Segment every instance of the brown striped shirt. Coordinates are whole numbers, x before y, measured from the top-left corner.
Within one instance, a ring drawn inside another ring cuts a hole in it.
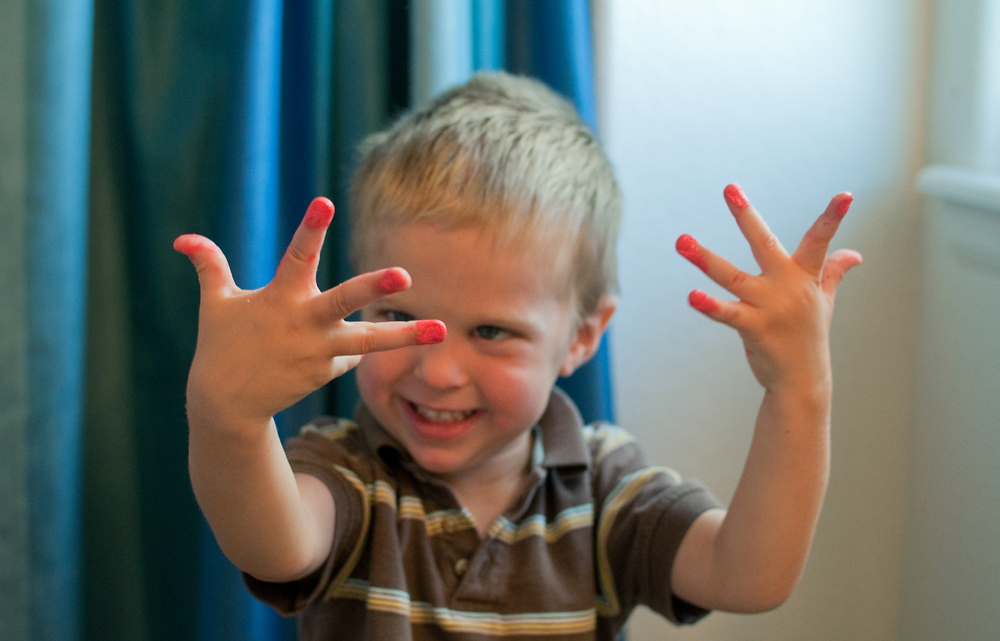
[[[670,574],[675,553],[688,527],[701,512],[720,504],[698,481],[683,481],[671,469],[648,466],[632,436],[610,424],[583,425],[575,405],[556,388],[536,430],[530,489],[479,537],[472,519],[447,486],[422,471],[362,406],[355,421],[318,419],[285,445],[293,470],[315,475],[330,488],[338,510],[331,558],[314,576],[287,584],[269,584],[246,576],[251,592],[283,614],[299,613],[299,637],[307,641],[337,639],[419,640],[432,639],[613,639],[635,606],[642,603],[677,623],[693,623],[706,612],[678,599],[671,593]]]

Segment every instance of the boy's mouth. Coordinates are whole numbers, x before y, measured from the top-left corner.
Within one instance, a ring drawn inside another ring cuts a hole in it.
[[[410,402],[411,408],[421,417],[430,422],[441,424],[450,424],[462,422],[475,414],[477,410],[437,410]]]

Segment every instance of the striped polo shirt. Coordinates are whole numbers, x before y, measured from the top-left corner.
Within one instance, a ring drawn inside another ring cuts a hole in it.
[[[672,469],[649,466],[631,435],[610,424],[583,425],[578,410],[564,393],[555,389],[535,431],[530,488],[480,536],[470,513],[459,504],[448,486],[422,471],[362,405],[355,420],[318,419],[285,445],[293,470],[316,476],[328,486],[338,507],[332,552],[324,566],[308,578],[276,585],[245,576],[252,593],[284,615],[299,614],[299,637],[304,640],[355,639],[401,640],[450,639],[614,639],[635,605],[644,604],[676,623],[693,623],[707,612],[673,596],[670,583],[672,561],[686,531],[697,515],[720,504],[700,482],[681,479]]]

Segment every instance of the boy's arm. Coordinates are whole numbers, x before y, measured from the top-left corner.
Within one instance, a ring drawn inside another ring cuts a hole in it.
[[[836,195],[790,257],[736,184],[726,188],[726,201],[763,272],[757,277],[746,273],[701,246],[688,235],[678,240],[678,250],[707,273],[709,277],[741,300],[723,301],[696,290],[690,297],[691,305],[711,318],[735,328],[742,337],[752,371],[765,390],[746,463],[728,510],[711,510],[695,520],[677,552],[671,579],[675,595],[705,608],[744,612],[764,611],[778,606],[789,596],[800,575],[810,547],[828,479],[830,412],[832,386],[828,339],[835,292],[846,271],[862,262],[859,253],[844,249],[827,256],[828,247],[853,198],[849,193]]]
[[[365,352],[443,341],[446,328],[438,321],[389,322],[376,324],[344,321],[349,314],[384,295],[407,289],[412,282],[404,269],[392,268],[359,276],[323,293],[317,288],[316,273],[325,233],[333,214],[333,204],[322,198],[314,200],[291,242],[270,284],[252,292],[237,288],[224,255],[214,243],[198,235],[179,236],[173,247],[188,256],[197,270],[201,289],[197,345],[188,380],[187,405],[190,432],[189,465],[194,493],[223,551],[237,567],[262,580],[285,581],[304,576],[318,567],[328,555],[332,541],[335,508],[329,489],[313,476],[293,474],[282,448],[272,416],[358,364]]]

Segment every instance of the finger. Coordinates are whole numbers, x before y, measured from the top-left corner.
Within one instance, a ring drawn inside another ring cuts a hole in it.
[[[310,284],[315,284],[315,276],[318,267],[320,252],[324,243],[326,232],[334,213],[334,206],[328,198],[318,197],[311,202],[278,267],[276,279],[295,281],[307,279]]]
[[[679,253],[703,271],[715,282],[742,300],[753,301],[756,288],[757,278],[737,268],[727,260],[702,246],[691,235],[685,234],[677,239],[676,248]]]
[[[856,251],[848,249],[842,249],[836,251],[828,257],[822,267],[821,286],[822,290],[828,295],[833,296],[847,271],[856,266],[862,264],[863,260],[861,254]]]
[[[776,236],[771,231],[762,217],[749,202],[741,187],[735,183],[727,186],[724,190],[724,198],[743,235],[747,240],[756,261],[763,271],[767,271],[779,265],[783,259],[787,258],[788,254]]]
[[[338,321],[346,318],[350,315],[384,296],[408,289],[412,283],[410,276],[404,269],[396,267],[365,273],[350,279],[316,297],[312,303],[315,315],[322,322]]]
[[[383,351],[418,345],[430,345],[442,342],[447,336],[446,326],[440,320],[419,320],[406,322],[355,322],[345,323],[336,330],[336,335],[330,346],[331,353],[360,355],[372,352]]]
[[[830,243],[853,201],[853,195],[848,192],[842,192],[833,197],[826,209],[806,233],[796,249],[792,257],[794,261],[809,273],[818,277],[822,269]]]
[[[744,324],[742,321],[745,314],[744,307],[739,303],[716,298],[701,290],[693,290],[689,295],[688,300],[691,307],[716,321],[741,330]]]
[[[234,282],[230,267],[226,258],[220,248],[212,241],[206,237],[194,234],[188,234],[177,237],[172,245],[175,250],[187,256],[194,266],[198,275],[202,296],[209,292],[222,290],[235,291],[239,289]]]

